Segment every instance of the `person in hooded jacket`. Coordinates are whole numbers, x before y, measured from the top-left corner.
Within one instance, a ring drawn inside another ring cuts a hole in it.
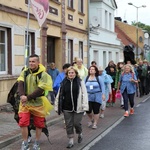
[[[30,123],[30,118],[32,114],[33,119],[33,123],[36,128],[36,132],[35,141],[33,145],[33,150],[38,150],[40,149],[39,142],[41,135],[42,130],[45,126],[45,118],[47,114],[48,116],[50,109],[51,111],[52,106],[48,100],[45,94],[49,92],[47,91],[52,91],[52,80],[50,76],[46,73],[46,71],[45,67],[41,64],[40,65],[39,56],[35,54],[29,56],[29,68],[25,68],[21,73],[18,79],[17,78],[18,84],[18,90],[20,98],[19,113],[18,111],[19,117],[19,127],[20,125],[23,140],[21,148],[21,150],[27,150],[29,149],[28,138],[28,127]],[[41,77],[40,79],[36,76],[40,73],[41,73]],[[28,71],[28,75],[26,75],[27,73]]]
[[[75,129],[75,130],[78,135],[78,143],[81,143],[83,138],[82,130],[82,126],[81,121],[82,121],[83,113],[89,109],[88,102],[88,98],[86,89],[84,81],[82,81],[78,75],[78,71],[72,66],[67,69],[66,76],[62,82],[60,86],[60,88],[55,100],[55,111],[59,113],[57,114],[61,114],[63,111],[66,127],[67,136],[69,140],[67,147],[68,148],[72,148],[74,145],[74,127]]]

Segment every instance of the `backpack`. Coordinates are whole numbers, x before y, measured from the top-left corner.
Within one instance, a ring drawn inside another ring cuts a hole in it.
[[[12,106],[15,112],[15,114],[14,119],[18,122],[19,121],[18,114],[17,116],[19,108],[20,98],[18,91],[18,82],[15,82],[11,89],[10,90],[7,97],[7,103],[10,103]],[[40,73],[35,76],[37,76],[36,79],[36,84],[38,82],[37,79],[37,77],[40,79],[42,75],[42,72],[40,72]],[[27,77],[30,73],[29,68],[26,72],[25,77]]]
[[[101,87],[100,82],[98,76],[96,76],[96,81],[98,82],[100,89],[100,93],[101,91]],[[85,80],[85,83],[88,81],[89,77],[88,75]]]

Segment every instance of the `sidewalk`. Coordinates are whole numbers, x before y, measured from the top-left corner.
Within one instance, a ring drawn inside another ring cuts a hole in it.
[[[71,149],[73,150],[78,149],[82,149],[98,136],[103,133],[108,129],[112,127],[112,125],[118,121],[123,116],[124,110],[120,108],[120,102],[116,100],[116,104],[115,107],[110,107],[106,109],[105,117],[104,119],[100,119],[98,125],[98,129],[94,130],[87,128],[88,117],[86,116],[83,117],[83,122],[82,120],[83,128],[84,141],[80,144],[75,143],[75,146]],[[41,142],[41,149],[43,150],[47,150],[47,145],[49,149],[58,150],[59,148],[63,149],[65,148],[68,141],[67,142],[66,132],[63,128],[64,125],[62,119],[63,121],[63,116],[59,116],[53,111],[52,111],[50,116],[47,117],[47,123],[49,127],[50,136],[50,140],[55,144],[51,145],[47,144],[47,140],[46,136],[42,133]],[[0,112],[0,149],[7,146],[12,143],[21,139],[20,129],[19,128],[17,124],[13,118],[14,114],[11,112]],[[148,95],[141,98],[139,98],[135,97],[135,106],[139,103],[148,98],[150,95]],[[20,147],[20,142],[19,140],[18,144],[14,144],[17,146],[12,145],[6,150],[14,150]]]
[[[0,110],[0,149],[20,139],[21,138],[21,134],[20,129],[17,123],[14,119],[14,112],[10,108],[8,109],[4,109]],[[53,125],[63,119],[63,116],[58,116],[56,112],[53,110],[50,115],[46,118],[47,122],[47,126],[49,126]],[[9,106],[10,105],[6,106],[9,107]]]

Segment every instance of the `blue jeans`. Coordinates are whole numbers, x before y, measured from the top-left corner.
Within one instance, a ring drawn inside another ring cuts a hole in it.
[[[135,93],[131,94],[128,94],[126,88],[122,94],[124,102],[124,107],[125,111],[128,111],[128,100],[130,103],[130,107],[133,108],[134,106],[134,97]]]

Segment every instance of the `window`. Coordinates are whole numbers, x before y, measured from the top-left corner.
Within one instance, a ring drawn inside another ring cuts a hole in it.
[[[4,28],[0,28],[0,74],[6,74],[7,72],[7,30]]]
[[[73,0],[68,0],[68,7],[73,8]]]
[[[113,60],[112,59],[112,52],[109,52],[109,61]]]
[[[108,19],[107,14],[108,16],[108,12],[106,11],[105,11],[105,29],[107,29]]]
[[[83,42],[81,41],[79,41],[79,58],[82,58],[83,60]]]
[[[27,46],[28,52],[28,56],[29,56],[35,52],[35,34],[31,32],[28,33],[28,44],[27,41],[27,31],[25,34],[25,45]]]
[[[93,53],[93,60],[94,60],[98,63],[99,58],[98,51],[99,50],[94,50]]]
[[[73,40],[70,40],[69,38],[68,43],[68,63],[72,63],[73,61]]]
[[[78,0],[78,11],[82,13],[83,13],[84,10],[83,9],[84,5],[83,7],[83,0]]]
[[[110,12],[109,14],[109,29],[111,30],[112,18],[112,16]]]
[[[107,58],[106,55],[106,51],[103,51],[103,67],[106,67],[107,66],[106,62]]]

